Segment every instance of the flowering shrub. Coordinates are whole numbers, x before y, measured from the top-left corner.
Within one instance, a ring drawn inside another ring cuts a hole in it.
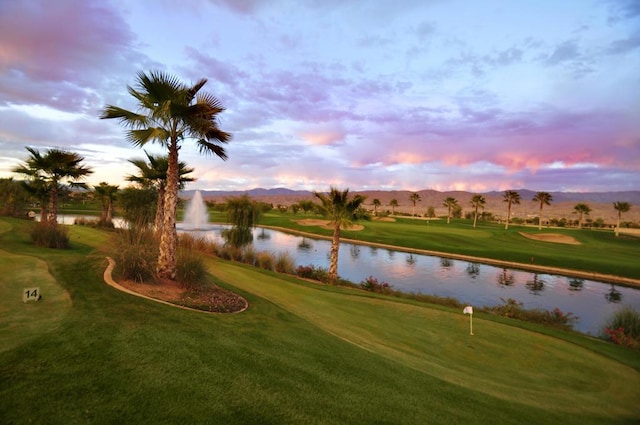
[[[324,282],[328,282],[328,274],[327,270],[321,267],[317,267],[312,265],[303,266],[301,265],[296,268],[296,275],[305,278],[312,279]]]
[[[564,313],[557,308],[552,311],[537,309],[528,310],[523,308],[523,303],[511,298],[506,299],[500,298],[504,303],[503,305],[491,307],[484,307],[483,311],[496,315],[551,326],[567,329],[571,329],[574,322],[579,318],[570,313]]]
[[[366,280],[360,283],[360,287],[365,290],[372,292],[383,294],[390,294],[394,293],[392,285],[386,282],[380,282],[375,278],[373,276],[369,276]]]
[[[605,334],[608,339],[615,344],[620,345],[627,347],[636,349],[640,348],[640,340],[635,339],[631,336],[626,334],[624,327],[620,327],[616,329],[605,328],[604,331]]]

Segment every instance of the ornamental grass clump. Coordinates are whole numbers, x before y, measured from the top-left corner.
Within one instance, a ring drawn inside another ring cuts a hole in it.
[[[156,262],[158,250],[158,243],[151,229],[147,227],[136,227],[134,226],[127,229],[122,229],[116,232],[113,239],[113,249],[111,255],[116,261],[118,272],[123,279],[131,280],[142,283],[143,282],[155,281],[155,276]]]
[[[277,255],[276,260],[274,266],[275,271],[281,273],[291,274],[295,273],[295,261],[293,257],[287,252],[282,252]]]
[[[178,253],[176,275],[176,279],[183,288],[194,291],[201,290],[209,285],[209,278],[207,272],[206,267],[202,258],[198,253],[190,249],[181,248]]]
[[[39,222],[34,225],[31,232],[31,237],[36,246],[58,249],[66,249],[70,246],[69,241],[68,230],[66,226],[59,225],[46,222]]]

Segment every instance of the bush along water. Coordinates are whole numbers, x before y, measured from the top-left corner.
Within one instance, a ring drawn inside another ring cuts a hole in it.
[[[606,325],[603,331],[603,338],[615,344],[624,346],[638,350],[640,350],[640,313],[632,308],[627,306],[616,312]]]

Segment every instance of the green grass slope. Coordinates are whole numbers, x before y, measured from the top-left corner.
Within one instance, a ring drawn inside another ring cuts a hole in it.
[[[72,302],[54,330],[48,330],[0,352],[0,424],[34,423],[65,424],[83,423],[336,424],[486,424],[632,424],[640,419],[640,373],[635,365],[636,353],[573,334],[540,333],[474,317],[474,336],[468,335],[468,315],[380,297],[358,291],[317,285],[213,259],[206,261],[218,283],[237,290],[250,301],[250,308],[242,314],[216,315],[187,311],[124,294],[104,284],[101,275],[107,263],[98,248],[108,243],[104,232],[72,227],[73,250],[54,252],[32,248],[20,231],[20,222],[13,230],[0,234],[1,256],[18,256],[46,262],[54,282],[68,292]],[[21,312],[10,306],[0,318],[3,323]]]

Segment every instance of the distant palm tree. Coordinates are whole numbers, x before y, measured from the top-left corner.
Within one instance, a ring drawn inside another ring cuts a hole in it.
[[[478,214],[478,210],[480,209],[484,209],[484,207],[486,203],[486,199],[481,195],[474,195],[471,200],[471,205],[473,206],[474,210],[474,216],[473,227],[475,228],[476,226]]]
[[[134,112],[112,105],[105,106],[101,115],[101,119],[118,119],[127,129],[127,138],[134,146],[143,147],[150,142],[156,142],[168,150],[168,167],[164,207],[165,213],[160,238],[157,272],[159,277],[175,280],[177,263],[177,238],[176,223],[179,183],[179,152],[185,139],[193,139],[201,153],[214,155],[226,161],[227,156],[223,145],[232,139],[230,134],[218,128],[218,115],[225,110],[219,100],[212,95],[201,91],[208,80],[202,79],[193,85],[187,85],[169,74],[153,71],[148,74],[139,71],[135,87],[128,87],[128,91],[136,99],[139,112]]]
[[[394,198],[390,201],[389,206],[391,206],[392,210],[392,215],[395,215],[395,208],[398,207],[398,200]]]
[[[314,195],[322,202],[317,207],[321,214],[328,218],[334,230],[331,247],[330,258],[329,280],[334,283],[338,280],[338,259],[341,229],[346,227],[353,223],[357,218],[356,212],[367,198],[361,195],[355,195],[349,200],[349,188],[342,191],[332,186],[328,194],[319,193],[314,191]]]
[[[452,209],[458,205],[458,201],[455,198],[451,197],[447,197],[444,201],[443,205],[448,208],[447,220],[447,224],[449,224],[452,213]]]
[[[412,203],[413,205],[412,216],[415,216],[415,211],[416,203],[422,200],[421,199],[420,195],[416,192],[413,192],[409,197],[409,199]]]
[[[614,202],[614,209],[618,212],[616,229],[615,230],[615,236],[618,237],[619,235],[619,231],[621,219],[621,215],[623,212],[627,212],[630,210],[631,206],[628,202],[623,202],[617,201],[619,202]]]
[[[116,185],[110,185],[105,182],[101,182],[98,186],[94,186],[94,192],[97,194],[101,201],[101,222],[108,224],[112,224],[113,214],[113,203],[117,192],[119,187]]]
[[[49,191],[50,196],[49,207],[49,224],[53,225],[57,225],[58,199],[58,194],[61,189],[61,184],[66,181],[72,186],[81,187],[87,187],[84,183],[78,182],[94,172],[91,169],[81,164],[85,158],[76,153],[58,149],[50,149],[44,155],[34,148],[26,147],[31,156],[22,164],[14,168],[12,171],[23,174],[31,178],[32,182],[36,182],[37,185],[45,185]]]
[[[543,206],[545,205],[549,205],[553,199],[552,195],[547,192],[537,192],[535,196],[533,197],[533,201],[539,202],[539,224],[538,229],[541,230],[542,228],[543,216],[542,218]]]
[[[374,215],[378,216],[377,215],[377,208],[382,205],[380,200],[376,198],[377,199],[373,199],[374,211]]]
[[[513,204],[519,204],[521,199],[519,193],[515,191],[507,190],[509,191],[505,191],[503,201],[508,203],[507,212],[507,217],[505,226],[505,230],[508,229],[510,219],[511,215],[511,208]]]
[[[151,155],[145,151],[148,161],[141,159],[128,160],[139,169],[138,175],[128,175],[125,180],[137,183],[144,188],[149,187],[155,189],[157,193],[156,211],[154,221],[154,228],[157,234],[160,234],[164,219],[164,207],[168,166],[168,157]],[[179,183],[179,191],[185,187],[186,183],[195,181],[195,179],[186,176],[194,171],[194,169],[187,167],[186,163],[179,161],[178,165]]]
[[[574,206],[574,211],[579,214],[579,228],[582,228],[583,220],[583,216],[588,214],[592,211],[588,204],[584,203],[579,203]]]

